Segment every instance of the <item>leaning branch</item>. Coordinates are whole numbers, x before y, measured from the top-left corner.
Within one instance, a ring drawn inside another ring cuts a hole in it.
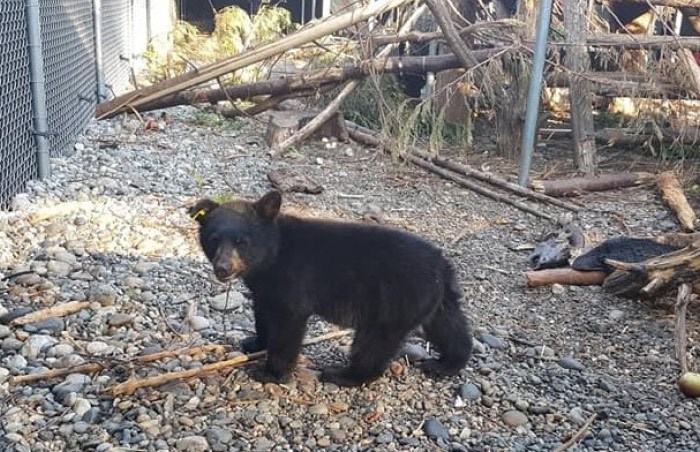
[[[486,197],[505,203],[525,212],[556,223],[556,218],[552,216],[537,210],[521,202],[510,199],[503,195],[481,186],[458,175],[445,169],[439,167],[425,160],[410,153],[406,153],[400,157],[406,161],[444,178],[452,181],[463,187],[467,188]],[[354,140],[367,145],[380,147],[384,152],[392,148],[389,144],[384,142],[379,138],[372,134],[360,131],[357,126],[352,125],[348,127],[349,134]]]
[[[380,0],[328,19],[317,24],[300,30],[279,41],[248,50],[231,58],[213,63],[207,66],[123,95],[97,105],[96,117],[100,119],[116,113],[131,111],[146,103],[159,99],[167,95],[191,88],[200,84],[259,62],[356,24],[396,8],[409,0]]]

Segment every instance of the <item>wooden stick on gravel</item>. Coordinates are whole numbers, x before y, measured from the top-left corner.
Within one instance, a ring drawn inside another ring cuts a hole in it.
[[[669,170],[660,174],[656,180],[659,191],[663,200],[676,215],[680,224],[682,229],[686,232],[691,232],[695,230],[695,222],[696,216],[686,197],[680,184],[674,173]]]
[[[240,366],[246,363],[254,361],[266,355],[267,350],[240,356],[227,360],[205,365],[199,368],[176,372],[173,372],[143,379],[130,379],[123,383],[114,386],[110,391],[113,396],[129,395],[141,388],[147,387],[158,386],[173,381],[202,376],[215,372],[226,369]],[[326,334],[304,341],[302,345],[310,345],[350,334],[352,330],[342,330]]]
[[[49,308],[43,309],[29,313],[23,316],[13,319],[9,324],[14,326],[19,325],[25,325],[42,321],[52,317],[61,317],[78,312],[89,307],[91,303],[89,302],[72,301],[72,302],[65,303],[53,306]]]
[[[569,449],[577,444],[585,435],[591,426],[598,416],[597,413],[593,413],[587,420],[583,426],[567,441],[555,449],[554,452],[561,452]]]
[[[686,330],[686,312],[687,306],[691,299],[692,293],[692,286],[687,283],[679,285],[677,299],[675,306],[675,324],[676,346],[676,354],[681,370],[681,375],[685,374],[688,370],[688,367],[686,353],[687,339]]]
[[[183,355],[194,355],[202,353],[224,353],[230,348],[225,346],[212,344],[213,345],[207,345],[169,350],[138,356],[130,360],[124,361],[115,361],[107,363],[89,363],[58,369],[54,369],[44,372],[35,374],[23,375],[10,378],[10,383],[15,385],[31,383],[37,381],[43,381],[66,376],[75,373],[89,374],[98,372],[117,365],[136,363],[145,363],[154,361],[169,357],[173,357]]]

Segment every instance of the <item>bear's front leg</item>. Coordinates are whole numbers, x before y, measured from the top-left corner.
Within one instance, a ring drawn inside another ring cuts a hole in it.
[[[297,360],[306,328],[307,316],[301,316],[295,313],[278,311],[274,313],[267,313],[268,336],[267,341],[267,359],[262,373],[255,376],[258,381],[281,383],[289,381]]]
[[[247,354],[258,352],[267,349],[267,344],[268,328],[265,310],[262,304],[256,302],[253,307],[254,311],[256,335],[245,338],[241,343],[242,351]]]

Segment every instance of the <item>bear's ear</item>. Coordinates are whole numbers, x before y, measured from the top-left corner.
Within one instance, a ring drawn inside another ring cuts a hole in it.
[[[205,217],[211,213],[215,209],[220,205],[213,200],[205,198],[198,201],[195,205],[188,208],[188,214],[192,219],[201,223]]]
[[[281,206],[282,198],[279,191],[274,190],[267,193],[261,198],[253,204],[253,206],[259,217],[267,221],[271,221],[275,219],[279,213]]]

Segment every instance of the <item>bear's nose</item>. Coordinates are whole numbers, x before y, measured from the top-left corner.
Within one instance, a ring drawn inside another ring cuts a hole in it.
[[[230,269],[223,265],[219,265],[214,268],[214,273],[216,277],[220,279],[224,279],[228,277],[230,274]]]

